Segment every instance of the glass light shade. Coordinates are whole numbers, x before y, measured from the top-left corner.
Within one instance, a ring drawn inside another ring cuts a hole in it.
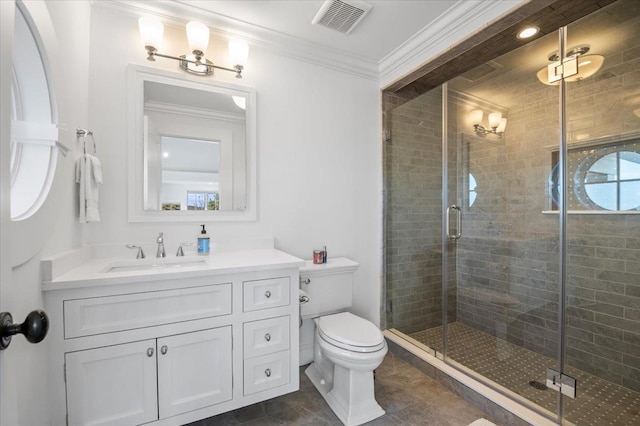
[[[249,47],[247,43],[241,40],[230,40],[228,45],[228,49],[230,60],[230,62],[233,66],[238,65],[246,66],[247,58],[248,60]]]
[[[502,114],[499,112],[493,112],[488,115],[488,119],[489,125],[492,128],[496,128],[500,125],[502,117]]]
[[[207,26],[199,22],[192,21],[186,24],[186,29],[189,46],[191,51],[200,51],[205,53],[207,49],[209,41],[209,30]]]
[[[565,82],[575,82],[590,77],[599,71],[604,62],[604,57],[601,55],[586,55],[578,57],[578,73],[572,76],[565,78]],[[537,72],[537,76],[539,81],[547,85],[559,85],[559,80],[549,83],[548,72],[548,68],[546,67]]]
[[[152,46],[158,48],[162,41],[164,28],[163,24],[159,21],[155,19],[148,17],[141,17],[138,21],[139,26],[140,36],[144,46]]]
[[[481,110],[472,110],[469,115],[469,119],[472,125],[477,125],[481,124],[483,116],[483,111]]]
[[[572,82],[584,79],[589,77],[597,73],[602,66],[604,61],[604,57],[600,55],[587,55],[583,56],[578,56],[578,74],[564,79],[568,82]]]
[[[496,130],[497,133],[502,133],[505,131],[507,123],[507,118],[501,118],[500,123],[497,127]]]
[[[235,104],[240,108],[244,110],[246,109],[246,98],[241,96],[232,96],[232,99]]]

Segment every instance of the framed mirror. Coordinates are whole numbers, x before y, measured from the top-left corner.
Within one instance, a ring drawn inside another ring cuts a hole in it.
[[[256,90],[241,86],[139,66],[131,65],[128,70],[129,98],[129,179],[128,211],[130,222],[179,221],[248,221],[256,219]]]

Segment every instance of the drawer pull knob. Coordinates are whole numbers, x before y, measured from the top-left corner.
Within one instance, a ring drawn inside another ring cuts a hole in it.
[[[152,348],[148,348],[146,353],[148,357],[152,357],[154,353],[154,349]]]
[[[271,296],[271,294],[270,290],[266,290],[268,291],[265,291],[265,296],[266,298],[270,298]]]
[[[270,377],[271,375],[271,370],[267,368],[265,371],[265,373],[266,377]]]
[[[269,333],[266,333],[264,337],[267,342],[269,342],[271,339],[271,337]]]
[[[161,347],[161,354],[164,355],[168,352],[168,347],[165,345]]]

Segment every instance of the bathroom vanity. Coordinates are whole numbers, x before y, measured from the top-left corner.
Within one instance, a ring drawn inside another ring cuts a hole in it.
[[[300,259],[272,248],[223,252],[203,257],[127,260],[108,258],[90,258],[86,251],[65,254],[43,262],[45,308],[50,317],[51,329],[47,340],[50,348],[51,424],[131,425],[151,423],[162,425],[181,425],[297,390],[299,386],[298,354],[298,290]]]

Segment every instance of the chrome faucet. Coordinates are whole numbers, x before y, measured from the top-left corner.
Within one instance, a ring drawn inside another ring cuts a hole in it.
[[[129,248],[136,248],[138,249],[136,257],[136,259],[143,259],[145,258],[145,254],[144,253],[141,245],[127,244],[126,243],[126,247]]]
[[[177,257],[181,257],[184,256],[183,246],[184,247],[190,246],[194,244],[193,242],[186,242],[188,243],[182,242],[184,243],[180,243],[176,255]]]
[[[163,257],[162,258],[166,257],[164,245],[163,233],[161,232],[160,231],[159,235],[156,240],[158,245],[156,257],[159,258]]]

